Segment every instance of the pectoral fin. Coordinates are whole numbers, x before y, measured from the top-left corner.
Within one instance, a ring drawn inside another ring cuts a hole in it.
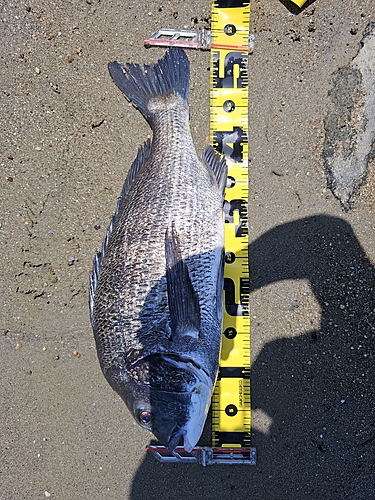
[[[173,221],[171,229],[167,229],[165,236],[166,271],[167,283],[168,302],[171,321],[171,327],[172,337],[187,336],[198,337],[200,326],[200,313],[198,296],[192,284],[187,266],[182,259],[181,255],[179,239]]]

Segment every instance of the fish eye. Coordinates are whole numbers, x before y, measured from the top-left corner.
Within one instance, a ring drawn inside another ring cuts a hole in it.
[[[139,422],[142,426],[145,426],[150,427],[152,423],[154,418],[152,413],[150,411],[146,410],[140,410],[138,414],[138,418]]]

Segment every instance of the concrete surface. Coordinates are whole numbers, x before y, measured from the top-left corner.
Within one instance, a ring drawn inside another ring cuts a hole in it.
[[[331,101],[328,106],[324,122],[325,128],[325,138],[323,155],[327,177],[327,183],[334,195],[339,199],[344,210],[348,210],[354,206],[356,197],[360,194],[359,188],[366,182],[368,169],[374,158],[375,142],[375,62],[374,58],[375,48],[375,23],[371,22],[367,27],[360,44],[358,53],[349,64],[339,69],[332,74],[332,86],[328,93]]]

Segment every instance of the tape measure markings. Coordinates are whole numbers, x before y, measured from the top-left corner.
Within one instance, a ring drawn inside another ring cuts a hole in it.
[[[212,446],[226,448],[249,448],[251,427],[250,384],[250,332],[249,299],[248,236],[248,75],[247,69],[249,24],[250,20],[250,6],[248,1],[240,0],[214,0],[212,10],[212,42],[211,47],[210,108],[211,142],[218,151],[225,155],[228,165],[228,180],[225,196],[224,210],[225,224],[224,310],[222,346],[218,379],[212,398]]]

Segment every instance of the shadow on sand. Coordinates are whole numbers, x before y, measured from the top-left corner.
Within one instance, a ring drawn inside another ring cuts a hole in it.
[[[269,231],[249,245],[249,253],[253,291],[279,280],[308,280],[321,309],[321,328],[293,338],[282,338],[275,330],[275,339],[266,343],[252,366],[252,407],[268,415],[272,422],[269,434],[254,431],[253,443],[258,453],[258,463],[255,467],[178,465],[159,464],[152,457],[146,456],[133,480],[131,499],[185,498],[264,499],[374,499],[375,455],[375,367],[374,362],[375,328],[375,270],[358,241],[350,225],[340,218],[318,215],[279,226]]]

